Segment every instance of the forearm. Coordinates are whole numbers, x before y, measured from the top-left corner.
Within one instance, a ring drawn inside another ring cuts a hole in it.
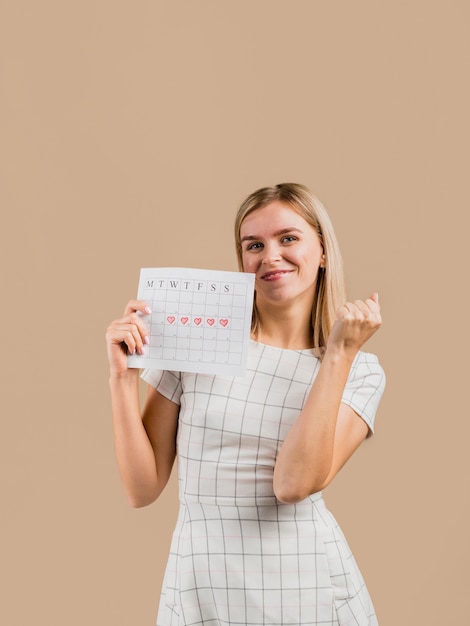
[[[138,370],[130,370],[121,374],[111,375],[109,380],[111,395],[115,451],[119,470],[122,482],[131,506],[143,506],[153,501],[158,495],[158,481],[155,457],[152,446],[143,424],[140,407],[139,396],[139,379]]]
[[[277,458],[274,473],[274,490],[278,499],[284,502],[296,502],[321,489],[331,469],[334,449],[336,423],[342,397],[352,362],[356,353],[355,351],[331,351],[327,350],[302,411],[283,442]]]

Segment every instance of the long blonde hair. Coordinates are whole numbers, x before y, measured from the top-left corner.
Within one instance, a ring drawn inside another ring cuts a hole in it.
[[[248,215],[274,201],[279,201],[288,205],[304,218],[316,231],[322,244],[325,257],[325,267],[319,269],[317,278],[316,289],[312,305],[312,331],[314,348],[322,352],[326,345],[331,329],[336,318],[337,309],[346,301],[346,292],[343,269],[343,262],[336,236],[331,221],[325,208],[316,196],[304,185],[293,183],[284,183],[271,187],[264,187],[250,194],[242,203],[237,213],[235,221],[235,240],[239,269],[243,272],[242,250],[240,232],[241,224]],[[252,320],[252,332],[256,333],[259,326],[259,318],[257,310],[255,297]]]

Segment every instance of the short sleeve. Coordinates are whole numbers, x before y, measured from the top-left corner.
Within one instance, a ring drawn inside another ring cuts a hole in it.
[[[180,401],[182,390],[181,372],[168,371],[162,370],[145,369],[141,375],[142,379],[157,390],[161,394],[168,399],[176,404],[180,405]]]
[[[373,434],[374,430],[374,422],[376,413],[385,388],[385,384],[386,380],[384,371],[380,364],[376,355],[369,353],[359,352],[354,361],[351,368],[342,398],[342,402],[348,405],[366,422],[370,429],[369,435]]]

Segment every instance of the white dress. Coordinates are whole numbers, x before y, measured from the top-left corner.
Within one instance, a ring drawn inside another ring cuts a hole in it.
[[[280,504],[273,492],[273,470],[278,450],[300,411],[320,365],[312,350],[287,350],[251,341],[246,375],[237,377],[145,370],[141,376],[166,397],[181,405],[177,436],[178,473],[180,508],[164,579],[156,626],[318,626],[372,626],[378,623],[361,574],[339,527],[318,493],[297,504]],[[353,362],[342,401],[352,407],[366,422],[372,433],[375,414],[385,385],[385,376],[376,356],[361,351]]]

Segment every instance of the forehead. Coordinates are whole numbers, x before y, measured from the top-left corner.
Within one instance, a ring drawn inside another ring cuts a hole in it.
[[[303,230],[314,229],[295,208],[281,201],[273,201],[265,206],[257,209],[245,217],[240,227],[240,235],[255,234],[263,232],[276,231],[282,228],[294,227]]]

